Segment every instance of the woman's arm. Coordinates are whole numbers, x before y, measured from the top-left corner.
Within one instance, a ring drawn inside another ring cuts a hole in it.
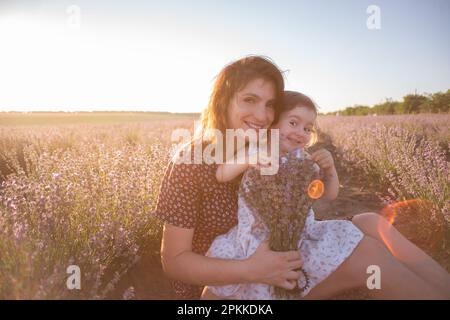
[[[192,252],[192,242],[194,229],[187,229],[174,226],[166,223],[164,226],[161,253],[162,263],[163,269],[171,278],[192,284],[203,285],[207,284],[214,285],[218,285],[237,282],[238,283],[247,281],[246,274],[245,265],[243,261],[226,260],[214,259]]]
[[[170,277],[187,283],[199,285],[222,285],[238,283],[265,283],[289,289],[294,288],[296,280],[300,277],[299,273],[293,270],[301,266],[299,251],[275,252],[270,250],[267,243],[263,243],[250,258],[243,260],[228,260],[208,257],[192,252],[192,242],[194,229],[187,229],[173,226],[165,222],[163,233],[161,252],[162,263],[164,272]]]

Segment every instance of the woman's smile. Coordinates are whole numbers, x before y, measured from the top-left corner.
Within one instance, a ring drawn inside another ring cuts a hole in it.
[[[244,120],[244,122],[248,128],[254,129],[257,130],[265,128],[267,128],[268,125],[267,124],[263,124],[247,121]]]
[[[274,103],[275,97],[275,87],[272,82],[264,80],[260,77],[249,82],[241,91],[237,92],[230,102],[230,105],[228,109],[228,121],[230,129],[242,129],[246,130],[251,129],[258,131],[269,127],[273,122],[275,115]]]

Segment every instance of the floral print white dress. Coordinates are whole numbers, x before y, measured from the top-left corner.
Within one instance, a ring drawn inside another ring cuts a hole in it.
[[[303,292],[299,293],[298,298],[304,297],[311,289],[330,275],[348,258],[363,237],[362,233],[351,221],[340,220],[316,221],[313,212],[310,208],[299,243],[303,271],[308,275],[308,283],[303,276],[298,280],[298,287],[302,288],[308,285]],[[251,256],[262,242],[268,238],[268,230],[264,223],[249,208],[242,197],[238,198],[238,224],[226,233],[215,238],[206,255],[212,257],[227,259],[245,259]],[[238,299],[242,300],[265,299],[276,299],[272,286],[258,283],[244,283],[219,286],[208,286],[212,293],[224,299]],[[300,149],[296,154],[298,158],[310,156]],[[242,183],[247,176],[244,172]],[[282,156],[281,161],[287,161]]]

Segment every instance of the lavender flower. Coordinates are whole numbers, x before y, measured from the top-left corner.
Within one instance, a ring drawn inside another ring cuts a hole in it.
[[[261,175],[258,169],[249,169],[246,173],[247,176],[244,183],[240,188],[239,193],[245,200],[254,213],[257,214],[269,229],[269,245],[272,250],[277,251],[299,250],[298,245],[307,215],[311,208],[314,200],[308,196],[308,188],[311,182],[319,177],[314,168],[314,164],[312,160],[297,157],[298,149],[284,156],[281,160],[279,169],[277,175]],[[275,293],[278,298],[285,298],[294,297],[293,293],[280,288],[275,288]]]

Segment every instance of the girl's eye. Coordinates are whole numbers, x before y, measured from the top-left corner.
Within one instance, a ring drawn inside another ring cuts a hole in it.
[[[254,103],[255,101],[255,99],[253,98],[248,97],[250,98],[245,98],[244,101],[248,103]]]
[[[305,128],[305,130],[307,133],[311,133],[312,131],[313,130],[309,128]]]
[[[292,126],[296,126],[297,123],[295,123],[297,122],[292,120],[288,123]]]

